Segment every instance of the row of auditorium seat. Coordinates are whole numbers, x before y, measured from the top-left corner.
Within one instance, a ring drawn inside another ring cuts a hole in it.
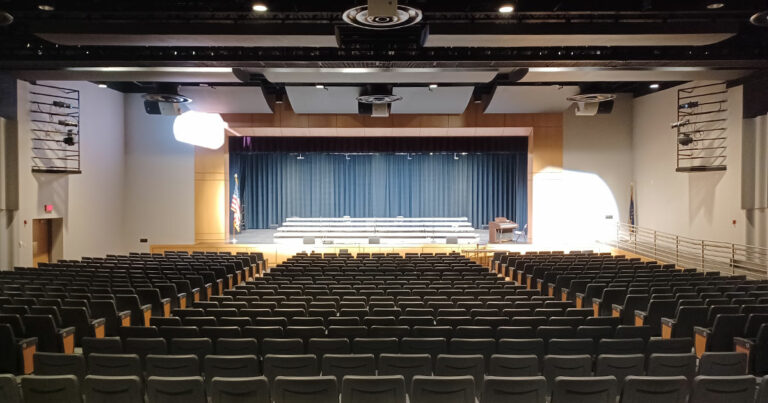
[[[209,398],[212,403],[233,403],[240,402],[265,403],[427,403],[545,403],[551,395],[550,403],[638,403],[652,401],[683,403],[709,403],[716,402],[743,403],[768,403],[768,377],[762,379],[759,391],[753,376],[719,377],[698,376],[691,384],[685,377],[628,377],[620,393],[616,377],[559,377],[550,386],[544,377],[486,377],[479,386],[471,376],[415,376],[409,389],[401,376],[353,376],[349,375],[339,382],[334,376],[278,377],[270,382],[264,377],[237,378],[217,377],[212,379],[207,389],[202,377],[151,377],[147,380],[146,395],[148,403],[207,403]],[[81,385],[76,376],[23,376],[18,389],[15,379],[0,375],[0,394],[4,394],[6,403],[43,403],[47,402],[72,403],[88,403],[112,403],[116,400],[130,402],[143,402],[145,395],[139,377],[118,377],[86,376]]]

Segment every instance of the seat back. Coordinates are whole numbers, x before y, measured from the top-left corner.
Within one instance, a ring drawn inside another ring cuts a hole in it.
[[[344,377],[348,375],[371,376],[375,375],[376,369],[376,362],[375,357],[371,354],[327,354],[323,356],[321,364],[321,371],[323,376],[335,376],[340,385]]]
[[[75,375],[81,383],[86,374],[86,364],[84,356],[79,354],[50,353],[42,352],[36,352],[33,357],[35,375],[45,375],[49,376],[56,375]]]
[[[82,403],[82,399],[80,393],[78,380],[75,375],[61,375],[53,376],[29,375],[21,377],[21,388],[25,403],[48,403],[52,402],[61,403]]]
[[[690,392],[689,381],[685,376],[666,376],[662,377],[644,376],[629,376],[625,378],[621,398],[621,403],[645,403],[649,402],[660,403],[687,403]]]
[[[0,374],[0,401],[10,403],[21,403],[21,398],[17,384],[16,377],[10,374]]]
[[[652,354],[649,358],[647,368],[647,376],[676,376],[680,375],[685,376],[689,379],[693,379],[696,371],[696,355],[692,353],[685,354]]]
[[[86,403],[119,403],[142,402],[144,397],[141,379],[137,376],[104,376],[90,375],[84,378],[83,390],[85,397]]]
[[[142,367],[140,359],[136,354],[108,354],[92,353],[87,357],[89,372],[90,375],[105,376],[135,376],[142,377]]]
[[[574,377],[562,376],[556,378],[554,384],[551,403],[561,403],[565,402],[574,403],[615,403],[618,392],[618,383],[615,377],[611,376],[579,377]]]
[[[539,358],[535,355],[509,355],[495,354],[491,356],[489,364],[489,375],[497,377],[534,377],[539,375],[540,371],[540,363]]]
[[[258,377],[239,377],[233,378],[215,377],[209,381],[210,385],[209,397],[211,398],[212,403],[271,403],[269,385],[266,377],[260,376]]]
[[[270,382],[279,376],[296,377],[310,377],[319,375],[319,371],[317,359],[314,355],[274,355],[270,354],[265,356],[263,360],[263,373]]]
[[[475,403],[475,391],[474,378],[468,374],[464,376],[434,376],[430,377],[422,376],[413,376],[410,398],[412,402],[427,403]]]
[[[215,353],[218,355],[258,355],[258,344],[256,340],[251,338],[221,338],[215,341]]]
[[[717,402],[740,403],[752,403],[755,395],[756,382],[753,376],[746,375],[744,376],[698,376],[694,379],[692,388],[691,401],[698,403],[713,403]]]
[[[147,381],[147,393],[149,402],[156,403],[206,403],[206,399],[202,377],[197,376],[189,377],[170,377],[150,376]]]
[[[145,359],[145,369],[148,377],[192,377],[199,376],[200,372],[200,364],[197,356],[193,355],[147,355]]]
[[[206,379],[207,390],[210,390],[210,382],[215,377],[229,378],[238,377],[245,377],[252,378],[259,377],[261,373],[257,357],[252,355],[236,356],[208,355],[204,357],[204,364],[203,366]]]
[[[745,327],[747,316],[740,314],[721,314],[716,317],[710,334],[707,340],[708,347],[706,351],[732,351],[733,347],[733,337],[738,337],[742,336]]]
[[[747,374],[747,364],[748,358],[745,353],[737,352],[704,352],[700,358],[699,367],[699,374],[706,376],[735,376]]]
[[[288,376],[278,376],[272,383],[272,400],[276,403],[338,403],[339,399],[338,384],[335,376],[302,376],[298,377]]]
[[[123,345],[121,339],[118,337],[104,337],[100,338],[92,337],[83,337],[81,340],[82,353],[87,356],[93,353],[108,354],[123,354]]]
[[[589,355],[573,355],[569,356],[547,355],[544,360],[543,374],[547,380],[549,386],[553,385],[556,378],[560,376],[581,377],[585,377],[591,375],[592,365],[592,357]]]
[[[506,403],[510,402],[525,403],[545,403],[547,395],[547,380],[542,376],[518,377],[507,377],[485,376],[480,397],[480,403]]]
[[[400,375],[378,376],[366,376],[348,375],[343,378],[342,387],[341,403],[406,403],[406,390],[404,377]]]

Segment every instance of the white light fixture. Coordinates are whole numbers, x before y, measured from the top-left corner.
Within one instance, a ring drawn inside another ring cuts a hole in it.
[[[297,156],[297,160],[304,160],[305,158],[303,157],[301,153],[300,153],[298,157]]]
[[[174,137],[177,141],[211,149],[218,149],[223,146],[225,139],[225,130],[228,126],[219,113],[208,113],[192,111],[188,111],[176,117],[174,121],[173,128]]]
[[[268,9],[266,5],[262,3],[254,3],[252,6],[252,10],[256,12],[266,12]]]
[[[661,86],[657,83],[652,83],[654,84],[650,84],[649,87],[651,89],[657,89]]]
[[[719,9],[724,7],[726,5],[722,2],[713,1],[709,1],[706,6],[707,9]]]
[[[438,88],[438,84],[430,84],[429,87],[430,91],[431,90]]]
[[[498,11],[501,13],[512,13],[514,10],[514,5],[510,4],[505,4],[501,6]]]
[[[317,84],[316,83],[315,88],[320,89],[325,89],[325,86],[322,84]]]
[[[107,84],[103,83],[99,83],[97,86],[99,87],[97,88],[108,88]]]

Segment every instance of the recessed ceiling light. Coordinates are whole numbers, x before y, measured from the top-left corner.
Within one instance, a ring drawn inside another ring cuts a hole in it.
[[[262,3],[254,3],[252,6],[252,10],[258,12],[266,12],[268,9],[266,5]]]
[[[505,4],[500,7],[498,11],[501,13],[510,13],[514,11],[514,5],[510,4]]]
[[[654,84],[650,84],[649,87],[651,89],[657,89],[661,86],[657,83],[652,83]]]
[[[750,23],[757,26],[761,26],[765,27],[768,26],[768,10],[766,10],[754,14],[750,19]]]
[[[42,3],[37,5],[38,9],[44,11],[53,11],[55,10],[55,6],[53,4],[49,3]]]
[[[98,88],[108,88],[107,84],[105,83],[99,83],[98,86]]]
[[[316,83],[315,88],[320,89],[325,89],[325,86],[322,84],[317,84]]]
[[[724,7],[725,5],[725,3],[716,1],[708,1],[706,7],[709,9],[719,9]]]
[[[430,84],[429,87],[430,91],[432,89],[434,89],[438,88],[438,84]]]

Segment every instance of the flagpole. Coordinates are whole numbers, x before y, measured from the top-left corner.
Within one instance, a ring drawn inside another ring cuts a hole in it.
[[[236,231],[234,223],[234,218],[233,216],[232,229],[232,244],[237,243],[236,236]],[[235,184],[236,187],[239,187],[237,174],[234,174]],[[231,211],[231,206],[229,210]]]

